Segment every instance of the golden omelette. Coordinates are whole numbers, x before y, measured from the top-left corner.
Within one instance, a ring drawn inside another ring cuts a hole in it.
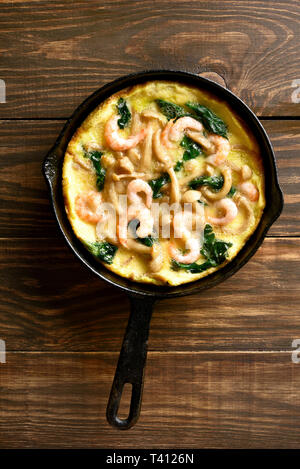
[[[204,90],[174,82],[152,81],[116,93],[97,107],[85,120],[69,142],[63,163],[63,191],[67,215],[76,235],[91,253],[110,270],[133,281],[172,286],[194,281],[219,269],[236,255],[256,228],[265,206],[264,177],[260,150],[254,137],[245,124],[235,115],[227,104]]]

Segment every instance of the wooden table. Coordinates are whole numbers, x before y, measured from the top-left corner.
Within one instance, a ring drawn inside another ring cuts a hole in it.
[[[284,448],[300,446],[300,365],[291,361],[292,340],[300,338],[300,219],[299,215],[300,185],[300,115],[298,87],[300,82],[300,1],[201,1],[197,0],[81,1],[2,0],[0,4],[1,40],[0,78],[6,82],[6,103],[0,103],[0,138],[1,144],[0,175],[1,191],[0,222],[1,251],[0,284],[1,294],[0,339],[6,341],[6,364],[0,364],[0,448],[69,447],[128,448]],[[50,207],[41,169],[42,160],[68,117],[82,100],[102,85],[122,75],[139,70],[161,68],[182,69],[198,73],[209,72],[244,100],[259,116],[275,147],[285,202],[283,214],[270,231],[263,245],[251,261],[234,276],[219,286],[200,295],[165,301],[157,305],[152,323],[142,411],[138,424],[129,431],[119,432],[106,424],[105,409],[129,310],[128,297],[90,274],[73,256],[60,236]]]

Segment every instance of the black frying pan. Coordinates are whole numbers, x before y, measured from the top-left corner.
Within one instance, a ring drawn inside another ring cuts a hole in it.
[[[159,299],[183,296],[196,293],[214,286],[232,275],[248,261],[262,243],[267,231],[280,214],[283,206],[283,197],[278,183],[277,172],[274,153],[270,141],[258,119],[248,107],[237,97],[232,93],[218,84],[202,77],[182,71],[160,71],[143,72],[122,77],[96,91],[79,106],[65,125],[55,144],[46,157],[43,164],[43,172],[49,187],[50,196],[57,221],[64,238],[72,250],[83,263],[100,278],[121,289],[129,295],[131,306],[131,312],[120,355],[107,407],[107,419],[110,424],[120,429],[127,429],[134,425],[138,419],[141,405],[144,371],[146,359],[149,328],[154,302]],[[124,88],[151,80],[164,80],[177,81],[204,89],[230,104],[233,111],[242,118],[251,130],[259,143],[263,160],[265,175],[266,206],[258,227],[235,258],[222,268],[208,276],[192,283],[174,287],[166,287],[135,283],[119,276],[108,270],[91,256],[74,234],[65,212],[62,191],[62,164],[65,151],[70,140],[76,130],[95,107],[110,96]],[[131,383],[132,387],[131,404],[128,418],[120,419],[117,415],[123,389],[125,383]]]

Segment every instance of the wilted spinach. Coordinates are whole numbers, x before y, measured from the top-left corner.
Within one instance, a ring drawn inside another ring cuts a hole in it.
[[[205,106],[197,103],[186,102],[186,106],[193,111],[194,111],[198,119],[201,120],[205,128],[209,131],[213,133],[221,136],[227,139],[227,127],[223,120],[215,114],[215,113]]]
[[[108,242],[87,242],[85,243],[89,251],[96,257],[108,264],[112,264],[113,262],[114,257],[118,248],[114,245]]]
[[[162,187],[166,184],[170,182],[170,177],[168,173],[163,173],[159,178],[150,180],[148,183],[150,186],[153,192],[153,198],[159,198],[163,196],[163,195],[160,191]]]
[[[196,262],[189,264],[184,264],[172,259],[171,264],[172,269],[175,270],[185,270],[191,273],[200,273],[214,266],[210,261],[205,261],[205,262],[201,264],[197,264]]]
[[[183,166],[183,162],[184,161],[181,160],[177,161],[177,162],[174,167],[174,171],[177,172],[181,170]]]
[[[141,238],[137,238],[137,241],[141,242],[139,243],[146,245],[144,246],[152,247],[153,244],[156,240],[156,238],[154,238],[151,236],[146,236],[148,237]]]
[[[185,151],[183,155],[183,160],[186,161],[193,159],[203,154],[202,148],[201,148],[199,144],[193,141],[192,139],[185,135],[180,143],[181,147],[185,148]]]
[[[168,120],[181,117],[191,114],[186,111],[185,111],[183,107],[173,103],[160,99],[156,99],[156,103],[157,103],[159,107],[161,112],[166,116]]]
[[[131,231],[135,239],[142,244],[149,247],[152,247],[153,243],[157,241],[157,238],[154,237],[150,235],[146,237],[142,238],[138,237],[136,231],[138,228],[140,224],[140,221],[137,219],[133,219],[128,223],[128,227]]]
[[[185,151],[183,155],[183,159],[178,161],[174,167],[174,171],[178,172],[183,166],[184,162],[197,157],[204,154],[203,153],[201,146],[195,142],[190,138],[188,136],[184,136],[180,144],[184,149],[185,147]]]
[[[206,224],[204,231],[204,239],[202,248],[200,252],[207,260],[201,264],[197,264],[196,262],[190,264],[186,264],[180,263],[172,259],[172,269],[177,270],[183,269],[191,273],[199,273],[204,271],[212,267],[222,264],[226,259],[228,255],[228,250],[233,244],[220,240],[216,239],[215,235],[212,228],[210,224]]]
[[[227,195],[227,197],[232,198],[236,192],[237,191],[236,187],[232,186],[231,187],[231,188]]]
[[[218,176],[200,176],[191,180],[188,184],[191,189],[196,189],[200,186],[204,186],[202,185],[208,186],[213,189],[213,190],[218,191],[222,188],[224,183],[224,179],[222,175]]]
[[[206,224],[204,231],[204,240],[202,248],[200,252],[206,259],[212,261],[216,266],[224,262],[226,258],[228,253],[228,249],[233,245],[230,243],[217,239],[212,228],[210,224]]]
[[[128,108],[126,101],[122,98],[119,98],[117,106],[118,112],[120,116],[120,117],[118,120],[118,124],[119,128],[123,129],[128,126],[131,119],[131,113]]]
[[[102,167],[101,162],[101,158],[103,154],[103,152],[94,150],[88,152],[84,149],[84,155],[85,157],[90,159],[92,163],[97,176],[96,183],[96,185],[99,191],[102,191],[105,182],[106,170]]]
[[[188,116],[192,117],[197,120],[203,123],[204,126],[208,131],[221,136],[227,139],[227,126],[223,120],[218,116],[210,109],[205,106],[198,103],[187,102],[185,105],[189,110],[188,111],[182,106],[161,99],[157,99],[156,102],[159,107],[161,112],[166,116],[168,120],[173,119],[177,119],[181,117]]]

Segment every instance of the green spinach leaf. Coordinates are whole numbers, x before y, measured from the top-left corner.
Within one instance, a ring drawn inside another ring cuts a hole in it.
[[[157,241],[157,238],[154,237],[150,235],[146,237],[142,238],[138,237],[136,231],[138,228],[140,224],[140,221],[137,219],[133,219],[128,223],[128,227],[131,231],[135,239],[142,244],[149,247],[152,247],[153,243]]]
[[[190,138],[188,136],[184,136],[180,144],[184,149],[185,147],[185,151],[183,155],[183,159],[178,161],[174,167],[174,171],[178,172],[183,168],[184,162],[195,158],[199,156],[204,154],[201,147],[195,142]]]
[[[213,133],[221,136],[227,139],[227,127],[223,120],[215,114],[215,113],[205,106],[197,103],[186,102],[186,106],[193,111],[194,111],[199,120],[201,120],[203,124],[207,130]]]
[[[149,181],[148,182],[153,192],[153,197],[154,199],[162,197],[163,195],[160,191],[162,187],[166,184],[170,182],[170,177],[168,173],[163,173],[162,176],[156,179],[153,179]]]
[[[172,269],[175,270],[185,270],[191,273],[200,273],[210,268],[216,266],[210,260],[206,261],[201,264],[197,264],[196,262],[189,264],[184,264],[172,259]]]
[[[181,160],[177,161],[177,162],[174,167],[174,171],[177,172],[181,170],[183,166],[183,162],[184,161]]]
[[[227,195],[227,197],[232,198],[236,192],[237,191],[236,187],[232,186],[231,187],[231,188]]]
[[[92,163],[97,176],[96,182],[96,186],[100,192],[104,187],[106,172],[106,171],[101,165],[101,158],[103,154],[103,152],[98,151],[94,151],[86,152],[84,149],[84,155],[91,160]]]
[[[166,116],[168,120],[181,117],[188,115],[190,115],[190,113],[186,112],[184,108],[183,107],[173,103],[160,99],[156,99],[156,103],[157,103],[159,107],[161,112]]]
[[[202,149],[199,144],[193,141],[192,139],[185,135],[180,143],[181,147],[185,148],[185,151],[183,155],[183,160],[186,161],[193,159],[199,156],[199,155],[203,155],[203,153]]]
[[[227,256],[228,250],[232,245],[232,243],[225,242],[216,238],[211,225],[206,224],[204,231],[204,239],[202,248],[200,252],[206,259],[211,261],[218,265],[224,262]]]
[[[206,224],[204,231],[204,239],[202,248],[200,252],[207,260],[201,264],[197,264],[196,262],[190,264],[186,264],[180,263],[172,259],[172,269],[177,270],[183,269],[191,273],[199,273],[223,263],[227,257],[228,253],[228,249],[232,246],[232,244],[221,240],[216,239],[215,235],[212,228],[210,224]]]
[[[119,98],[117,106],[118,112],[120,116],[120,117],[118,120],[118,124],[119,128],[123,129],[128,126],[131,119],[131,113],[128,108],[126,101],[122,98]]]
[[[224,179],[222,175],[220,176],[202,176],[195,178],[188,183],[189,187],[192,189],[196,189],[200,186],[204,185],[208,186],[213,189],[213,190],[218,191],[222,188],[224,183]]]
[[[87,242],[85,243],[89,251],[96,257],[108,264],[112,264],[113,262],[114,257],[118,248],[114,245],[108,242],[95,242],[93,243]]]
[[[144,238],[137,238],[137,241],[146,246],[151,247],[154,243],[155,241],[156,243],[156,238],[153,238],[152,236],[148,236]]]
[[[105,181],[106,171],[102,166],[101,163],[101,158],[103,154],[103,152],[95,150],[90,151],[86,151],[84,147],[83,148],[84,156],[85,158],[89,158],[91,161],[97,177],[96,181],[96,185],[99,191],[103,189]]]
[[[221,136],[227,139],[227,126],[223,120],[218,116],[210,109],[205,106],[198,103],[187,102],[185,105],[191,111],[186,111],[185,107],[161,99],[157,99],[156,102],[159,107],[161,112],[166,116],[168,120],[173,119],[177,119],[181,117],[188,116],[192,117],[197,120],[203,123],[204,127],[209,131],[213,133]]]

